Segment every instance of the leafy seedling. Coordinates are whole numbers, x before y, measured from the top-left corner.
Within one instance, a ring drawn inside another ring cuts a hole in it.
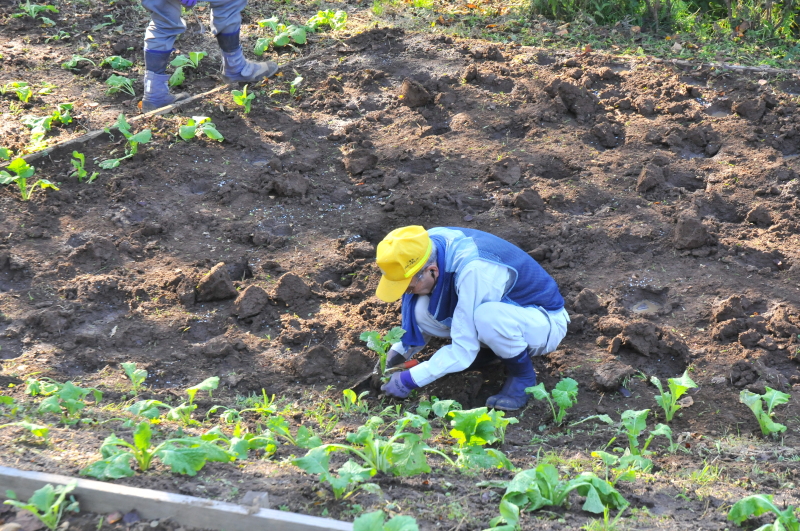
[[[89,62],[92,66],[96,66],[95,62],[90,59],[77,55],[73,55],[72,57],[61,65],[63,69],[71,70],[76,69],[81,62]]]
[[[343,392],[343,399],[341,403],[341,408],[344,413],[348,415],[351,411],[355,411],[359,413],[365,414],[369,411],[369,406],[363,399],[369,395],[369,391],[365,391],[358,395],[351,389],[345,389]]]
[[[773,420],[773,408],[779,405],[787,403],[791,397],[790,395],[776,390],[769,387],[765,387],[765,395],[759,395],[743,389],[740,394],[740,402],[748,406],[754,414],[759,423],[763,435],[777,434],[788,429],[785,425],[778,423]],[[768,410],[764,411],[763,405],[766,404]]]
[[[204,135],[212,140],[223,141],[224,137],[218,132],[215,125],[209,117],[199,116],[195,116],[188,120],[187,125],[180,126],[178,135],[184,140],[188,141],[200,135]]]
[[[212,442],[216,444],[222,443],[228,447],[226,452],[236,459],[246,459],[250,450],[262,450],[265,455],[272,455],[276,452],[278,444],[269,433],[259,436],[249,433],[244,433],[241,427],[238,423],[234,430],[233,436],[229,437],[223,433],[219,426],[211,429],[201,436],[202,441]]]
[[[248,85],[244,85],[243,90],[232,90],[231,94],[234,102],[238,105],[244,106],[246,114],[250,112],[251,107],[251,103],[255,98],[255,94],[248,94],[247,91]]]
[[[450,421],[451,426],[450,435],[455,438],[457,445],[452,449],[458,457],[456,461],[456,466],[463,469],[474,469],[505,468],[509,470],[515,470],[514,466],[502,452],[493,448],[486,449],[482,446],[499,442],[503,442],[507,426],[519,422],[516,418],[504,419],[504,412],[495,410],[490,411],[485,407],[464,411],[458,410],[448,412],[446,416]]]
[[[32,423],[25,421],[16,422],[0,425],[0,429],[8,427],[19,427],[25,429],[36,437],[45,438],[49,435],[49,427]]]
[[[60,103],[57,108],[51,115],[53,122],[57,121],[62,124],[66,125],[71,123],[73,119],[71,113],[73,109],[74,105],[71,103]]]
[[[664,392],[661,382],[656,376],[652,376],[650,381],[659,391],[660,395],[655,395],[656,402],[663,408],[667,422],[670,423],[674,415],[681,407],[677,402],[679,398],[691,388],[696,388],[697,386],[693,380],[688,375],[686,370],[680,378],[669,378],[668,381],[669,392]]]
[[[525,389],[525,392],[532,395],[536,400],[546,400],[550,406],[556,424],[559,425],[563,422],[567,410],[577,404],[578,384],[573,378],[565,378],[556,384],[555,388],[549,394],[546,390],[543,382],[531,387]],[[555,408],[556,404],[558,407],[558,413]]]
[[[138,152],[138,148],[140,144],[148,143],[152,137],[151,129],[146,129],[134,134],[130,131],[130,126],[125,118],[123,114],[119,114],[115,127],[123,134],[127,141],[125,149],[126,155],[116,159],[109,159],[101,162],[99,166],[103,169],[109,170],[118,167],[122,160],[133,157]],[[107,127],[104,132],[111,134]]]
[[[772,502],[774,496],[759,494],[745,497],[734,504],[728,514],[727,519],[738,525],[750,517],[757,517],[770,512],[775,514],[777,518],[773,523],[759,527],[756,531],[800,531],[800,522],[797,517],[795,507],[789,506],[782,510]]]
[[[376,352],[379,357],[379,367],[382,375],[386,373],[387,354],[392,345],[398,342],[406,332],[401,327],[395,327],[383,336],[378,331],[370,331],[364,332],[359,336],[360,340],[365,341],[367,348]]]
[[[81,153],[73,150],[71,162],[75,170],[69,177],[76,177],[81,183],[87,177],[88,173],[85,168],[85,156]],[[92,183],[99,174],[98,172],[93,172],[86,183]]]
[[[106,80],[105,84],[109,86],[109,89],[105,93],[109,95],[120,92],[124,92],[132,96],[136,95],[132,85],[132,81],[128,78],[120,75],[113,74]]]
[[[201,383],[187,389],[186,392],[189,397],[189,404],[193,404],[196,394],[200,391],[207,391],[210,399],[212,396],[212,391],[218,388],[219,382],[219,377],[215,376],[208,378]]]
[[[306,26],[313,28],[315,31],[322,26],[329,26],[331,30],[336,31],[344,29],[346,25],[348,16],[346,12],[342,11],[324,10],[319,11],[306,22]]]
[[[595,451],[591,453],[592,457],[601,459],[605,469],[605,480],[610,482],[614,486],[621,481],[635,481],[637,471],[646,472],[652,469],[653,464],[651,460],[630,454],[619,456],[602,451]]]
[[[10,159],[13,155],[13,151],[9,149],[4,147],[0,147],[0,160],[10,160]]]
[[[150,421],[142,421],[135,429],[132,443],[119,438],[114,434],[106,438],[100,449],[102,459],[81,470],[81,474],[104,480],[133,476],[134,472],[130,465],[132,461],[136,463],[140,471],[144,472],[150,468],[153,458],[157,458],[176,473],[194,476],[208,461],[229,462],[236,458],[215,444],[197,437],[183,437],[168,439],[153,448],[151,441],[152,437]]]
[[[650,411],[649,409],[639,411],[629,410],[624,411],[621,415],[622,426],[624,427],[629,443],[629,449],[631,454],[636,455],[641,455],[638,438],[641,433],[646,429],[646,423],[647,417]]]
[[[23,158],[17,158],[10,163],[7,168],[16,174],[13,176],[4,170],[0,170],[0,185],[7,185],[16,183],[20,191],[22,201],[28,201],[32,193],[37,187],[43,190],[49,188],[57,191],[60,189],[48,180],[44,179],[39,179],[29,186],[27,180],[35,174],[35,167],[28,165]]]
[[[27,16],[33,19],[40,18],[50,25],[54,25],[54,22],[46,17],[39,16],[44,12],[58,13],[59,11],[54,5],[43,5],[31,4],[29,0],[24,4],[20,3],[18,7],[22,13],[16,13],[11,16],[17,18]]]
[[[186,67],[197,69],[200,61],[203,57],[208,56],[206,52],[203,51],[199,52],[190,52],[188,57],[184,55],[179,55],[169,63],[172,66],[177,68],[170,78],[168,83],[170,87],[180,86],[185,80],[185,76],[183,68]]]
[[[416,413],[427,419],[432,411],[436,417],[441,418],[447,417],[449,412],[454,411],[461,410],[462,408],[461,404],[454,400],[440,400],[436,397],[432,397],[431,400],[421,400],[417,408]]]
[[[136,363],[130,362],[126,363],[122,363],[121,366],[132,383],[132,391],[138,396],[139,391],[143,385],[148,375],[147,371],[143,369],[137,369]]]
[[[52,128],[53,115],[43,117],[39,117],[31,115],[26,115],[20,121],[31,130],[31,139],[35,142],[42,141],[46,135]]]
[[[406,515],[396,515],[386,521],[386,517],[384,512],[380,510],[373,512],[364,514],[355,519],[353,523],[353,531],[418,531],[418,526],[414,518]]]
[[[114,55],[103,59],[99,66],[107,65],[116,70],[125,70],[133,66],[133,62],[118,55]]]
[[[5,84],[2,88],[2,93],[4,94],[9,91],[12,91],[16,93],[19,100],[23,103],[28,103],[33,94],[32,90],[27,82],[12,82]]]
[[[284,439],[291,444],[297,447],[311,449],[319,447],[322,445],[321,439],[313,433],[310,429],[305,426],[300,426],[297,431],[296,436],[292,436],[289,424],[281,415],[273,415],[266,420],[266,427],[270,432],[276,436]]]
[[[295,97],[296,93],[298,92],[299,88],[302,83],[304,78],[300,76],[297,76],[290,84],[290,91],[289,89],[290,96]]]
[[[80,419],[80,413],[86,406],[85,399],[91,394],[93,398],[96,406],[102,398],[102,392],[94,388],[82,388],[69,381],[59,385],[59,389],[54,393],[43,400],[40,404],[37,410],[39,414],[50,413],[60,415],[62,424],[76,424]]]
[[[78,513],[79,505],[72,495],[68,503],[67,496],[77,487],[77,480],[72,480],[66,485],[55,486],[48,484],[34,492],[27,502],[19,501],[15,492],[11,490],[5,491],[8,498],[3,504],[11,505],[19,509],[28,511],[38,519],[51,531],[56,530],[59,526],[64,511]]]
[[[153,420],[159,418],[161,415],[161,409],[169,410],[173,409],[167,404],[157,400],[143,400],[135,403],[128,407],[127,410],[128,411],[135,415],[144,417]]]

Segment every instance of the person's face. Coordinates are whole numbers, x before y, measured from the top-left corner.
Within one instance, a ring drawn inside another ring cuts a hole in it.
[[[407,294],[422,295],[429,295],[434,289],[438,275],[438,268],[435,264],[422,269],[418,274],[414,276],[406,292]]]

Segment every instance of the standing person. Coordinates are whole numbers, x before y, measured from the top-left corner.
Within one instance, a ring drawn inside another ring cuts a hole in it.
[[[452,342],[438,350],[429,360],[403,372],[395,372],[382,388],[388,396],[405,399],[413,389],[423,386],[447,374],[464,370],[475,363],[482,346],[488,347],[505,366],[508,376],[500,392],[488,398],[487,407],[511,411],[524,407],[528,399],[525,389],[537,384],[531,356],[553,352],[566,334],[569,318],[556,282],[534,259],[513,244],[491,234],[477,230],[453,227],[425,229],[420,226],[408,226],[393,230],[378,244],[376,263],[383,272],[375,296],[389,303],[402,298],[402,327],[406,332],[399,343],[392,346],[387,356],[387,367],[399,365],[421,350],[431,337],[451,338]]]
[[[142,5],[151,13],[151,20],[145,33],[144,50],[146,72],[144,78],[144,93],[141,109],[146,112],[166,106],[189,96],[185,93],[171,94],[168,85],[169,76],[166,72],[175,39],[186,30],[186,25],[181,16],[182,5],[188,8],[194,7],[198,0],[143,0]],[[208,0],[211,7],[211,25],[221,50],[223,59],[222,78],[227,83],[252,83],[277,73],[278,65],[273,62],[253,62],[245,59],[240,43],[241,12],[247,4],[247,0]]]

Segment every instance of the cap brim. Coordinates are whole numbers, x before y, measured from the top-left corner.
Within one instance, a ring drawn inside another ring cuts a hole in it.
[[[408,288],[413,277],[399,281],[393,281],[388,279],[384,276],[381,276],[376,292],[376,296],[385,302],[394,302],[401,298]]]

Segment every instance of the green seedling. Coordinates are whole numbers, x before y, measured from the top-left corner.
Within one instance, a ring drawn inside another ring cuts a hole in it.
[[[795,507],[791,506],[786,507],[782,510],[772,502],[774,496],[759,494],[745,497],[734,504],[728,514],[727,519],[738,525],[750,517],[757,517],[770,512],[775,514],[777,518],[772,524],[767,524],[754,531],[800,531],[800,522],[797,517]]]
[[[134,134],[131,132],[130,127],[123,114],[120,114],[115,125],[127,141],[125,149],[126,155],[116,159],[109,159],[101,162],[99,166],[103,169],[109,170],[118,167],[121,161],[134,156],[138,151],[139,145],[147,143],[151,140],[152,134],[150,129],[146,129]],[[107,127],[104,132],[111,134]]]
[[[104,15],[104,18],[109,18],[110,22],[99,23],[92,26],[91,31],[94,32],[98,31],[102,29],[115,23],[116,21],[114,16],[110,14],[106,15]]]
[[[179,55],[169,63],[171,66],[176,67],[176,69],[168,81],[169,86],[173,87],[182,85],[185,80],[184,67],[189,67],[197,69],[200,61],[203,57],[207,56],[206,52],[203,51],[199,52],[190,52],[188,57],[184,55]]]
[[[17,18],[27,16],[33,19],[40,18],[45,20],[46,24],[49,20],[49,25],[54,25],[53,21],[39,15],[44,12],[58,13],[59,11],[54,5],[43,5],[31,4],[29,0],[24,4],[20,3],[18,7],[22,13],[16,13],[11,16]]]
[[[614,486],[621,481],[627,481],[631,482],[635,481],[637,471],[646,472],[652,469],[653,464],[651,460],[642,457],[629,454],[618,456],[602,451],[594,451],[590,455],[595,458],[601,459],[605,469],[605,480]]]
[[[290,96],[294,97],[299,89],[299,87],[303,81],[303,77],[299,76],[297,76],[290,84],[290,91],[289,89]]]
[[[81,183],[87,177],[88,173],[85,168],[85,156],[81,153],[73,150],[71,162],[75,170],[69,177],[76,177]],[[93,182],[99,174],[98,172],[93,172],[89,177],[87,183]]]
[[[431,397],[431,400],[421,400],[417,408],[416,413],[427,419],[432,411],[437,418],[445,418],[452,411],[462,410],[461,404],[454,400],[440,400],[436,397]]]
[[[215,125],[209,117],[199,116],[195,116],[188,120],[187,125],[180,126],[178,134],[182,139],[187,141],[204,134],[208,138],[222,142],[224,138],[217,130]]]
[[[72,57],[61,65],[63,69],[71,70],[77,68],[79,63],[84,62],[89,62],[92,66],[96,66],[95,62],[90,59],[77,55],[73,55]]]
[[[273,415],[266,420],[266,427],[269,432],[276,436],[284,439],[292,445],[302,448],[311,449],[319,447],[322,445],[321,439],[305,426],[300,426],[297,431],[295,436],[291,435],[289,423],[280,415]]]
[[[345,389],[343,392],[343,399],[340,406],[342,410],[345,414],[349,414],[351,412],[357,412],[365,415],[369,410],[369,406],[363,399],[369,395],[369,391],[365,391],[358,395],[351,389]]]
[[[17,422],[0,425],[0,429],[8,427],[19,427],[25,429],[36,437],[45,438],[49,435],[49,427],[31,423],[26,421]]]
[[[568,409],[574,406],[577,402],[578,388],[578,383],[573,379],[569,378],[565,378],[556,384],[555,388],[549,394],[546,390],[543,382],[536,385],[525,389],[525,392],[532,395],[536,400],[546,400],[550,406],[556,424],[561,425]],[[555,407],[557,404],[559,408],[557,413]]]
[[[0,160],[10,160],[10,159],[13,155],[13,151],[9,149],[4,147],[0,147]]]
[[[276,47],[286,46],[292,42],[303,45],[307,42],[307,33],[315,30],[309,26],[286,25],[281,23],[276,16],[271,18],[258,21],[259,27],[271,29],[275,35],[271,38],[259,38],[255,44],[254,51],[255,55],[263,55],[272,43]]]
[[[35,143],[43,140],[47,133],[51,130],[52,126],[53,116],[38,117],[31,115],[27,115],[21,120],[24,125],[31,129],[31,138]]]
[[[77,480],[72,480],[67,485],[55,486],[48,484],[34,492],[27,502],[19,501],[15,492],[11,490],[5,491],[8,498],[3,504],[11,505],[19,509],[28,511],[38,519],[51,531],[55,531],[59,526],[64,511],[78,513],[79,505],[72,495],[68,503],[67,496],[77,487]]]
[[[336,31],[344,29],[347,22],[347,12],[342,11],[323,10],[325,11],[319,11],[306,22],[306,26],[313,28],[315,31],[322,26],[329,26],[331,30]]]
[[[136,363],[130,362],[126,363],[122,363],[121,366],[132,383],[132,391],[138,396],[139,391],[143,385],[148,375],[147,371],[143,369],[137,369]]]
[[[71,123],[73,119],[71,113],[74,106],[72,103],[62,103],[58,105],[56,111],[55,109],[51,115],[53,120],[65,125]]]
[[[2,90],[3,95],[7,93],[8,91],[12,91],[16,93],[19,100],[23,103],[28,103],[33,94],[32,90],[27,82],[11,82],[3,85]]]
[[[55,85],[47,82],[42,82],[42,86],[43,87],[38,90],[38,94],[47,95],[52,94],[53,90],[54,89],[59,88]]]
[[[382,375],[386,373],[387,354],[392,345],[400,340],[406,331],[399,327],[394,327],[388,333],[383,336],[377,331],[371,331],[363,332],[359,338],[367,343],[367,348],[376,352],[379,357],[379,367]]]
[[[776,434],[787,430],[786,426],[776,422],[772,418],[774,414],[773,409],[778,405],[787,403],[791,397],[790,395],[776,390],[769,387],[765,387],[765,395],[759,395],[743,389],[740,394],[740,402],[748,406],[754,414],[759,423],[763,435],[767,435]],[[768,409],[765,412],[763,406],[765,403]]]
[[[26,394],[34,397],[37,396],[50,396],[60,389],[61,384],[49,378],[36,379],[30,378],[26,382]]]
[[[414,518],[406,515],[396,515],[385,522],[386,518],[385,513],[381,510],[364,514],[355,519],[353,523],[353,531],[418,531],[418,526]]]
[[[120,92],[124,92],[132,96],[136,95],[133,87],[132,82],[129,78],[114,74],[106,80],[105,84],[109,86],[109,89],[105,93],[109,95]]]
[[[209,398],[212,398],[212,391],[218,388],[219,382],[219,377],[214,376],[208,378],[201,383],[187,389],[186,392],[189,397],[189,404],[193,404],[196,394],[200,391],[207,391],[209,395]]]
[[[161,415],[161,409],[169,410],[173,409],[167,404],[157,400],[142,400],[144,401],[139,401],[133,404],[126,409],[128,411],[135,415],[144,417],[153,420],[159,418]]]
[[[176,473],[194,476],[208,461],[229,462],[236,457],[213,443],[197,437],[184,437],[168,439],[153,448],[151,441],[152,437],[150,421],[142,421],[135,429],[132,443],[119,438],[114,434],[106,438],[100,449],[103,459],[93,463],[80,471],[81,475],[86,475],[103,480],[134,476],[134,472],[130,465],[133,460],[141,472],[147,471],[150,467],[153,459],[157,457],[162,463]]]
[[[686,370],[680,378],[669,378],[668,381],[669,392],[664,392],[660,381],[656,376],[652,376],[650,381],[659,391],[660,395],[655,395],[656,402],[663,408],[667,422],[670,423],[674,415],[680,408],[681,406],[677,404],[678,400],[688,389],[698,387],[695,383],[688,375]]]
[[[250,112],[251,108],[251,103],[255,98],[255,94],[248,94],[247,91],[248,85],[244,85],[243,90],[232,90],[231,94],[234,102],[238,105],[244,106],[246,114]]]
[[[16,175],[12,175],[5,171],[0,170],[0,185],[8,185],[16,183],[20,191],[22,201],[28,201],[32,193],[37,187],[43,190],[49,188],[57,191],[60,189],[48,180],[44,179],[39,179],[29,186],[27,180],[35,174],[35,167],[28,165],[23,158],[17,158],[6,167]]]
[[[616,490],[612,484],[590,472],[585,472],[568,482],[559,478],[558,470],[552,464],[541,464],[534,469],[519,472],[511,481],[499,483],[507,488],[500,505],[500,516],[490,522],[492,531],[512,531],[519,528],[519,515],[521,511],[534,511],[549,506],[560,507],[566,505],[570,492],[575,491],[580,495],[587,497],[581,509],[597,514],[603,513],[606,507],[620,509],[629,505],[622,495]]]
[[[221,442],[228,447],[225,451],[236,459],[246,459],[250,450],[262,450],[265,455],[271,456],[277,451],[277,442],[269,434],[257,436],[253,434],[243,432],[241,427],[238,423],[234,429],[232,437],[229,437],[223,433],[219,426],[211,429],[201,436],[202,441],[212,442],[219,445]]]
[[[624,427],[629,443],[629,449],[631,454],[636,455],[642,455],[642,452],[639,448],[638,436],[646,429],[646,423],[647,417],[650,411],[649,409],[639,411],[629,410],[624,411],[621,415],[622,426]]]
[[[45,43],[49,43],[51,41],[56,41],[69,39],[71,37],[70,33],[63,30],[59,30],[56,34],[49,36],[45,39]]]
[[[48,413],[60,415],[62,424],[71,425],[77,423],[80,419],[80,413],[86,406],[85,399],[91,394],[93,398],[96,406],[102,398],[102,392],[94,388],[82,388],[69,381],[63,384],[59,384],[59,389],[41,402],[37,410],[39,414]]]
[[[484,445],[491,444],[504,441],[505,432],[508,425],[519,423],[516,418],[504,419],[504,412],[495,410],[490,411],[485,407],[464,411],[448,411],[446,418],[450,420],[451,429],[449,434],[455,438],[457,445],[452,449],[458,457],[456,461],[456,466],[463,469],[505,468],[511,470],[516,469],[503,453],[495,449],[484,449]]]
[[[103,59],[99,66],[107,65],[116,70],[125,70],[133,66],[133,62],[118,55],[114,55]]]
[[[247,412],[254,412],[264,417],[268,417],[274,414],[277,408],[274,404],[275,400],[275,396],[274,394],[270,397],[266,396],[266,392],[262,387],[262,396],[259,402],[255,397],[255,395],[249,399],[249,405],[252,406],[238,412],[242,415]]]

